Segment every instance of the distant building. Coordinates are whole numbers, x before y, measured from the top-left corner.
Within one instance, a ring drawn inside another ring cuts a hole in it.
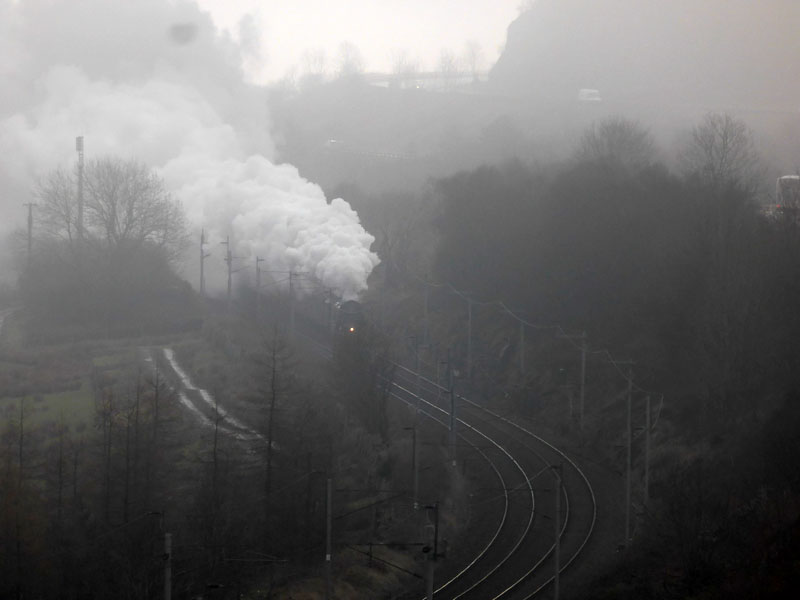
[[[587,88],[583,88],[578,91],[578,102],[584,102],[597,103],[602,101],[599,90]]]

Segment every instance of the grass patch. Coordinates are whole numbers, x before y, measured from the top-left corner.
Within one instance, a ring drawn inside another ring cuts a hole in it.
[[[94,418],[94,404],[90,387],[86,382],[79,389],[46,394],[39,394],[24,397],[26,428],[37,429],[57,424],[62,421],[72,433],[79,433],[92,426]],[[19,408],[21,397],[5,398],[0,398],[0,414],[4,423],[19,420]]]
[[[78,390],[49,394],[45,395],[42,404],[43,413],[47,415],[47,419],[58,421],[63,417],[64,424],[68,426],[72,432],[79,433],[85,428],[93,426],[94,418],[94,403],[90,387],[85,381]]]
[[[105,369],[114,369],[122,367],[124,368],[136,363],[138,358],[136,353],[136,349],[131,347],[124,347],[116,350],[115,352],[98,356],[93,358],[92,363],[95,367]]]

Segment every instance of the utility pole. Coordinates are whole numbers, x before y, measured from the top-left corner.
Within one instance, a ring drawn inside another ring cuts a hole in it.
[[[84,140],[83,136],[78,136],[76,139],[76,150],[78,154],[78,171],[77,194],[77,229],[78,239],[82,240],[84,235],[83,226],[83,186],[84,164]]]
[[[420,397],[421,379],[420,375],[419,352],[420,345],[417,336],[412,336],[414,347],[415,369],[416,378],[415,387],[416,405],[415,418],[418,418],[420,410]]]
[[[468,305],[468,325],[467,368],[467,377],[470,382],[472,381],[472,299],[468,295],[467,299]]]
[[[255,316],[256,324],[259,324],[261,310],[260,309],[260,301],[261,279],[261,274],[260,263],[264,261],[264,259],[257,256],[255,257],[256,264],[256,289]]]
[[[557,486],[555,500],[555,563],[554,586],[554,600],[559,600],[560,586],[560,544],[561,522],[561,498],[563,486],[563,467],[561,463],[553,466],[557,481]]]
[[[456,399],[454,391],[454,376],[451,357],[451,351],[448,347],[448,358],[447,362],[448,368],[450,404],[450,424],[449,428],[450,434],[450,453],[453,467],[456,467],[456,416],[455,412],[456,408]]]
[[[290,337],[294,337],[295,327],[295,309],[294,286],[294,279],[299,275],[306,275],[308,272],[296,272],[290,269],[289,274],[289,298],[290,320],[289,329],[290,327]]]
[[[220,243],[226,246],[226,253],[225,262],[227,266],[227,295],[226,297],[227,307],[230,308],[232,285],[232,262],[233,258],[231,253],[229,237],[231,236],[226,236],[226,241]]]
[[[37,205],[34,203],[27,203],[23,205],[28,207],[27,235],[27,266],[30,270],[32,262],[32,242],[33,220],[33,207]]]
[[[417,444],[416,427],[414,427],[412,431],[413,438],[412,441],[413,447],[412,456],[414,473],[413,471],[413,487],[414,501],[413,505],[415,510],[419,510],[419,459],[417,453]]]
[[[226,236],[226,240],[219,243],[226,246],[226,251],[225,262],[227,266],[227,295],[226,300],[228,309],[230,309],[232,296],[232,274],[238,272],[244,267],[234,270],[232,267],[233,260],[240,258],[232,255],[230,240],[230,236]]]
[[[437,341],[435,354],[436,366],[436,379],[437,399],[436,398],[437,407],[440,403],[441,397],[441,367],[443,363],[439,358],[439,345]]]
[[[205,286],[204,263],[206,258],[210,256],[210,253],[205,253],[204,247],[207,243],[205,237],[204,229],[201,229],[200,246],[200,291],[201,297],[205,297]]]
[[[424,290],[424,324],[423,339],[423,343],[427,345],[429,341],[429,287],[426,280]]]
[[[585,330],[583,331],[581,337],[581,365],[580,388],[579,428],[582,434],[583,430],[584,414],[585,404],[585,389],[586,367],[587,343],[586,338],[587,338]]]
[[[295,329],[295,311],[294,300],[293,279],[295,275],[294,271],[290,270],[289,273],[289,303],[290,321],[289,325],[290,337],[293,338]]]
[[[627,401],[627,448],[626,471],[625,528],[625,545],[628,545],[630,538],[630,519],[631,497],[632,456],[632,388],[633,384],[632,379],[632,361],[628,361],[628,378]]]
[[[426,600],[433,600],[434,588],[434,578],[435,562],[439,556],[438,551],[438,501],[432,505],[429,505],[424,508],[434,511],[434,527],[432,548],[428,546],[428,555],[426,579]]]
[[[421,344],[418,336],[415,335],[410,337],[414,345],[415,374],[416,374],[415,390],[416,400],[416,414],[418,417],[420,410],[421,376],[419,350],[423,348],[427,348],[427,345]]]
[[[650,394],[646,395],[646,412],[645,435],[645,458],[644,487],[644,506],[647,507],[649,500],[649,478],[650,456],[651,412]]]
[[[585,403],[585,389],[586,367],[586,358],[588,346],[587,343],[587,336],[585,330],[579,335],[571,335],[563,334],[556,337],[571,340],[575,339],[579,340],[580,345],[581,357],[579,409],[579,428],[582,433],[583,426]]]
[[[419,510],[419,504],[418,500],[419,496],[419,470],[417,454],[417,446],[416,425],[411,427],[406,427],[403,429],[412,431],[412,465],[413,487],[413,504],[414,510]]]
[[[332,480],[329,476],[327,479],[327,499],[326,503],[327,507],[326,528],[326,544],[325,567],[325,600],[332,600],[332,536]]]
[[[164,566],[164,600],[171,600],[172,579],[171,575],[172,558],[171,554],[172,546],[172,533],[165,533],[164,540],[165,547],[164,548],[164,557],[165,561]]]

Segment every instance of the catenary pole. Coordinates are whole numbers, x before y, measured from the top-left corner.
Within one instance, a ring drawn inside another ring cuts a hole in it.
[[[456,397],[454,391],[454,375],[452,365],[452,359],[450,347],[448,348],[448,357],[447,361],[449,378],[448,383],[450,399],[450,418],[449,427],[450,453],[452,464],[455,468],[456,464]]]
[[[226,255],[225,260],[227,267],[227,307],[230,308],[232,287],[232,262],[233,258],[231,252],[229,236],[226,236],[226,241],[220,243],[226,246]]]
[[[562,464],[554,465],[554,471],[556,475],[557,482],[555,500],[555,542],[554,547],[555,557],[554,590],[554,600],[559,600],[560,588],[560,545],[561,523],[561,498],[563,487],[562,475],[563,471]]]
[[[467,377],[470,382],[472,381],[472,298],[467,296],[468,308],[468,325],[467,368]]]
[[[289,276],[289,298],[290,320],[289,327],[290,333],[290,337],[294,339],[295,327],[295,312],[294,289],[294,277],[298,274],[291,270],[290,269]]]
[[[581,337],[581,364],[580,387],[579,427],[581,432],[583,432],[585,401],[586,362],[587,350],[587,338],[585,330]]]
[[[628,370],[627,410],[627,447],[626,470],[625,512],[625,545],[628,545],[630,538],[631,481],[632,471],[632,376],[632,365],[629,365]]]
[[[172,575],[171,571],[172,565],[172,557],[171,553],[172,549],[172,533],[165,533],[164,538],[164,556],[165,560],[164,569],[164,600],[171,600],[172,580]]]
[[[426,346],[429,342],[429,287],[426,280],[424,290],[424,321],[423,342]]]
[[[435,564],[438,557],[438,501],[432,505],[426,506],[426,508],[433,511],[434,515],[434,526],[432,547],[429,547],[426,578],[426,600],[433,600],[434,596],[434,578]]]
[[[329,476],[327,480],[327,493],[326,504],[327,508],[326,527],[326,544],[325,567],[325,600],[332,600],[332,511],[332,480]]]
[[[645,463],[644,482],[644,505],[647,506],[649,501],[649,478],[650,458],[651,410],[651,402],[650,395],[646,395],[646,412],[645,435],[645,455],[644,459]]]
[[[209,257],[211,254],[205,252],[205,245],[207,245],[207,241],[205,235],[204,229],[201,230],[200,245],[200,290],[201,296],[205,297],[205,272],[204,265],[205,259]]]

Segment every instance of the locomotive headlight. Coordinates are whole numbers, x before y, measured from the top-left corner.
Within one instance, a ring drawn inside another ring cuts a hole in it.
[[[355,327],[350,325],[349,330],[350,333],[354,333],[355,331]]]

